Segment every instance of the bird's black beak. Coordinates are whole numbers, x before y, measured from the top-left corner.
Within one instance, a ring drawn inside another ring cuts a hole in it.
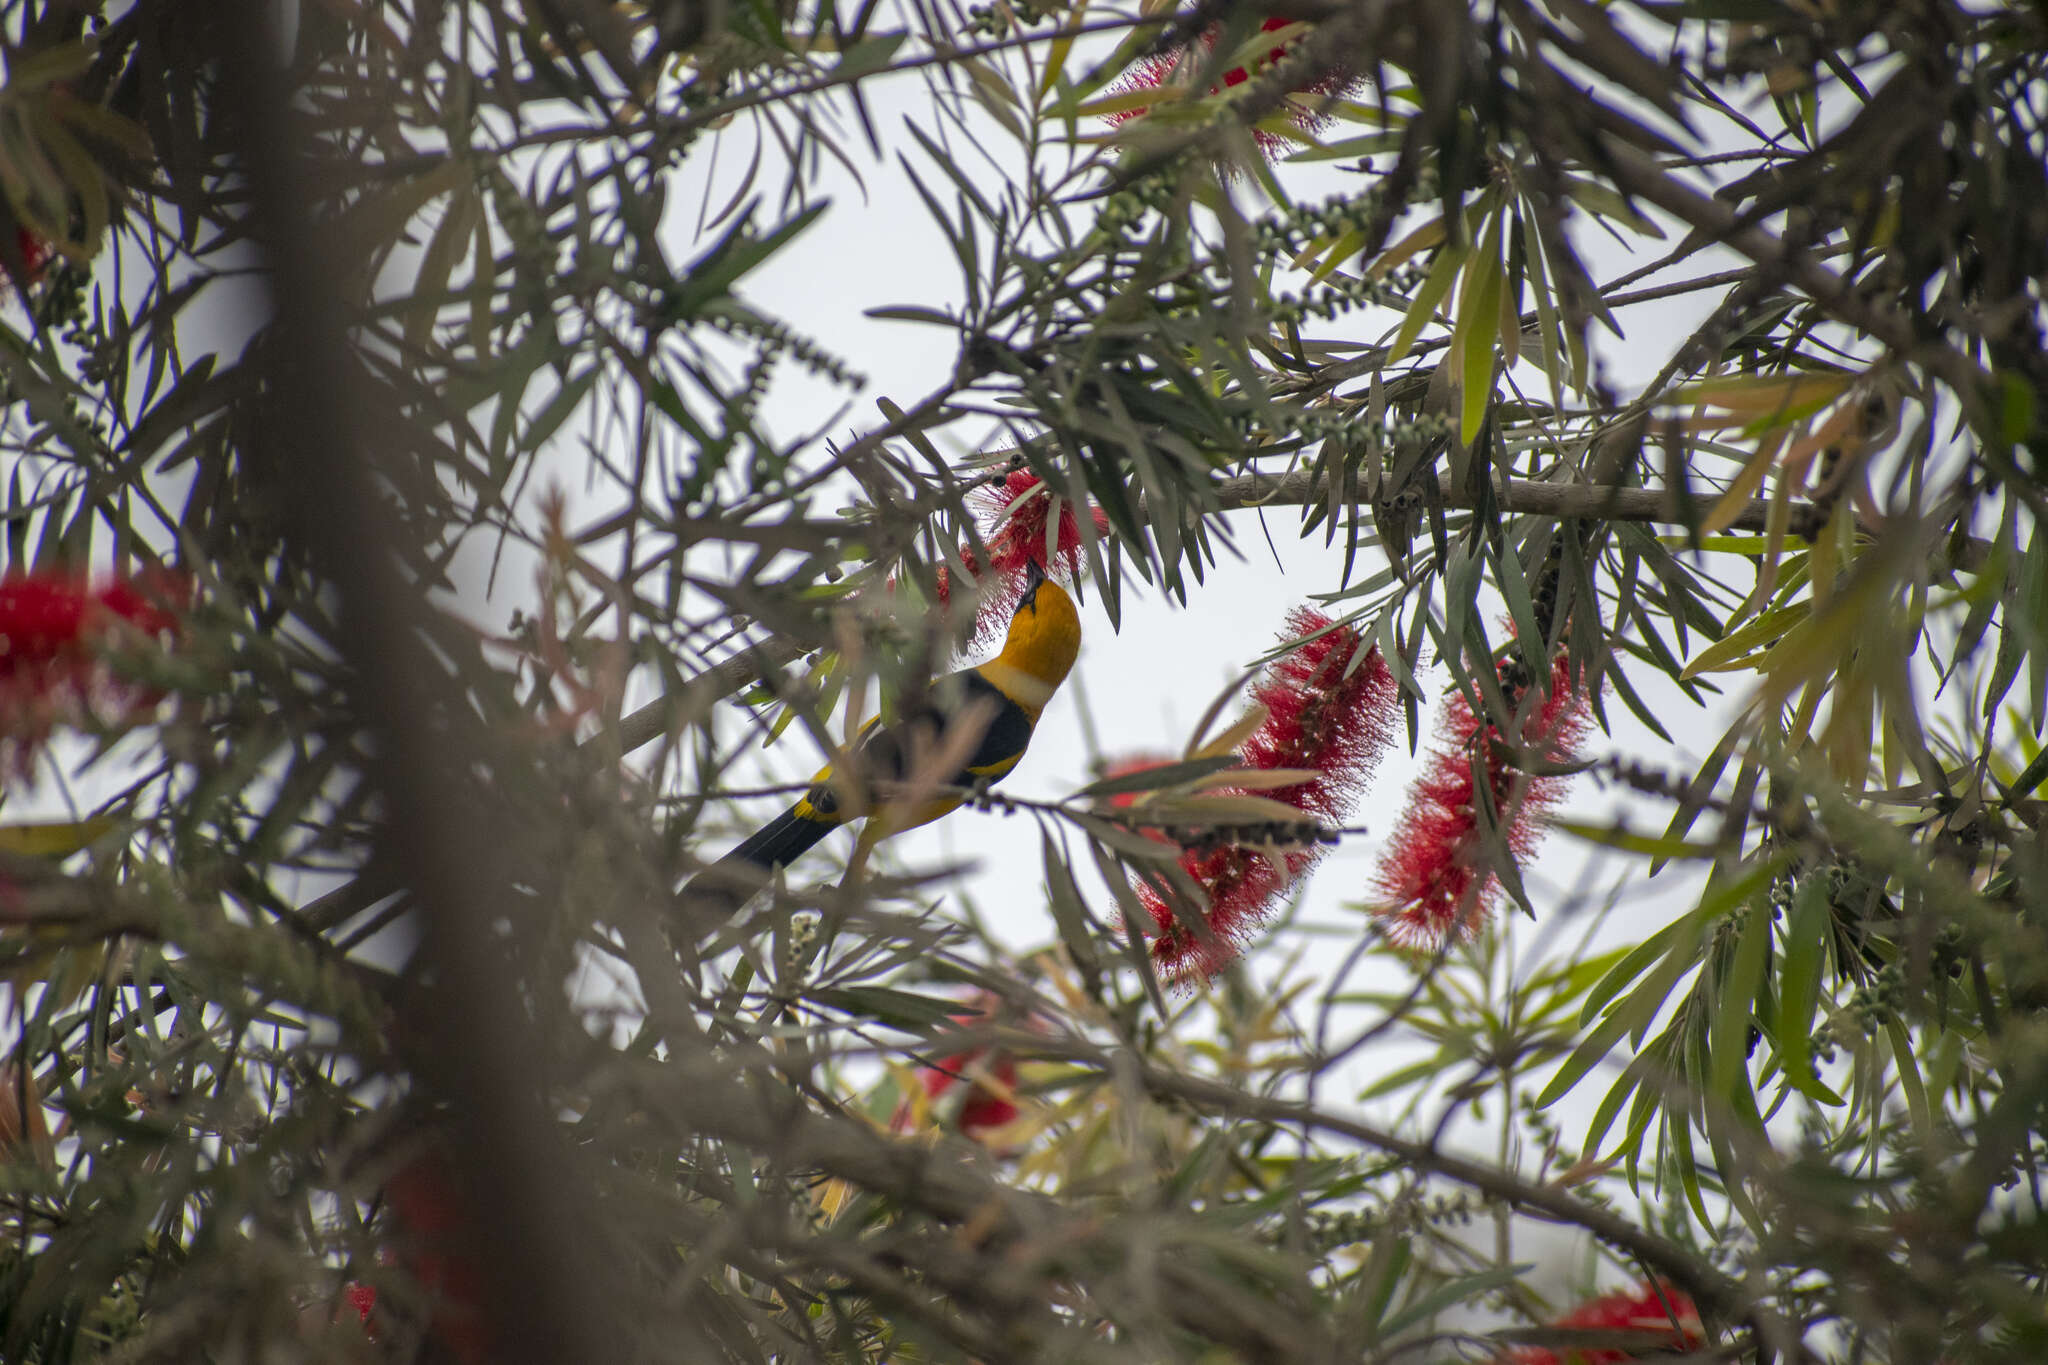
[[[1040,586],[1046,581],[1046,575],[1042,567],[1036,560],[1028,561],[1024,591],[1019,601],[1019,608],[1029,605],[1035,610],[1035,595]]]

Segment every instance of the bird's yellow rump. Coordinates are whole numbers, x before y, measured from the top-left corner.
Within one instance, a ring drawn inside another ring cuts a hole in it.
[[[709,867],[685,892],[699,910],[733,910],[764,883],[773,869],[787,865],[840,825],[866,817],[849,867],[857,872],[879,840],[940,818],[964,803],[964,788],[1005,777],[1023,757],[1039,717],[1069,673],[1079,652],[1081,629],[1074,601],[1060,585],[1035,575],[1010,621],[1003,647],[993,660],[935,680],[924,706],[884,728],[871,720],[859,735],[844,772],[828,763],[801,799]]]

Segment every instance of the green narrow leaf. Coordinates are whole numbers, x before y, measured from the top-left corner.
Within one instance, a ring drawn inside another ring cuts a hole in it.
[[[1404,357],[1423,329],[1434,317],[1437,306],[1448,294],[1470,247],[1453,243],[1440,250],[1421,288],[1416,292],[1388,354],[1385,366],[1390,368]]]
[[[909,38],[908,30],[875,34],[864,38],[846,51],[832,74],[839,78],[856,78],[881,70],[889,65],[897,52]]]
[[[532,420],[523,434],[522,443],[524,450],[535,450],[552,436],[578,408],[599,377],[602,366],[594,362],[581,372],[566,380],[558,391]]]
[[[473,185],[465,185],[452,193],[448,204],[429,241],[412,284],[411,297],[404,302],[403,327],[406,344],[418,348],[430,339],[453,271],[468,248],[481,205]]]
[[[1460,442],[1469,446],[1476,438],[1493,394],[1495,363],[1494,349],[1499,325],[1504,270],[1500,247],[1502,213],[1489,218],[1486,233],[1474,260],[1467,266],[1452,348],[1460,355],[1461,420]]]
[[[671,293],[664,303],[663,315],[672,322],[696,317],[706,306],[726,296],[735,283],[773,256],[830,208],[830,200],[820,200],[782,223],[758,239],[750,234],[752,204],[742,210],[737,223],[688,267],[682,286]]]
[[[1406,1328],[1426,1321],[1447,1309],[1493,1289],[1513,1282],[1534,1268],[1534,1262],[1497,1267],[1445,1284],[1411,1304],[1380,1325],[1381,1337],[1394,1337]]]
[[[1692,944],[1674,938],[1655,972],[1635,991],[1608,1013],[1562,1064],[1534,1101],[1537,1109],[1546,1108],[1570,1092],[1593,1067],[1606,1059],[1621,1039],[1632,1032],[1646,1028],[1679,978],[1692,967]],[[1625,961],[1616,971],[1628,965]]]
[[[1547,640],[1542,624],[1537,619],[1522,562],[1517,554],[1505,548],[1499,553],[1488,553],[1494,563],[1496,580],[1516,630],[1516,647],[1532,679],[1547,679],[1550,675]]]
[[[1552,819],[1550,825],[1592,843],[1660,860],[1709,858],[1715,855],[1718,846],[1711,844],[1696,844],[1685,841],[1635,833],[1623,827],[1608,827],[1574,820]]]
[[[1684,1111],[1666,1106],[1665,1111],[1666,1156],[1686,1198],[1689,1207],[1702,1227],[1710,1231],[1715,1227],[1703,1200],[1691,1137],[1691,1120]]]
[[[1056,847],[1048,831],[1042,831],[1042,856],[1051,911],[1064,943],[1091,996],[1099,998],[1101,982],[1100,958],[1095,947],[1095,933],[1071,871]]]
[[[1117,903],[1123,923],[1120,944],[1127,961],[1138,975],[1157,1014],[1162,1019],[1168,1017],[1167,1006],[1158,979],[1143,927],[1150,919],[1150,915],[1131,888],[1126,877],[1106,847],[1091,838],[1089,848],[1101,875]]]
[[[1931,1143],[1933,1136],[1932,1112],[1925,1085],[1921,1077],[1913,1045],[1902,1021],[1892,1016],[1885,1024],[1891,1052],[1918,1142],[1924,1149]]]
[[[1785,1080],[1792,1088],[1821,1103],[1838,1107],[1843,1101],[1818,1080],[1813,1064],[1811,1046],[1812,1022],[1817,1011],[1832,919],[1825,872],[1810,872],[1802,877],[1795,891],[1782,938],[1784,943],[1778,1013],[1774,1023],[1774,1038]]]
[[[1759,901],[1744,912],[1726,976],[1721,980],[1708,1035],[1709,1061],[1708,1093],[1729,1108],[1739,1108],[1738,1087],[1747,1092],[1747,1040],[1763,985],[1772,939],[1772,923],[1767,907]]]
[[[1641,1086],[1653,1064],[1654,1054],[1646,1051],[1633,1059],[1604,1097],[1595,1112],[1580,1146],[1584,1159],[1598,1159],[1601,1142],[1625,1103]]]
[[[813,990],[811,999],[830,1007],[909,1031],[916,1031],[931,1024],[948,1020],[960,1007],[957,1001],[922,996],[885,987],[852,986],[839,988]]]
[[[1121,776],[1102,779],[1084,787],[1073,794],[1076,799],[1100,797],[1135,792],[1145,792],[1196,780],[1238,765],[1242,760],[1234,753],[1227,753],[1219,756],[1166,764]]]

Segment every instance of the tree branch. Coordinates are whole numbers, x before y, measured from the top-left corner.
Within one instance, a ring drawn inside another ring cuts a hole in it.
[[[267,398],[251,463],[289,529],[340,599],[336,642],[356,680],[349,698],[353,721],[372,736],[370,773],[383,809],[377,836],[381,851],[422,907],[423,957],[435,984],[416,1000],[400,1042],[453,1111],[474,1199],[467,1202],[498,1345],[492,1358],[517,1363],[611,1358],[621,1335],[614,1301],[590,1254],[598,1243],[567,1169],[568,1155],[534,1085],[529,1019],[514,984],[505,978],[494,925],[514,896],[502,852],[512,821],[486,773],[488,742],[436,650],[438,616],[400,565],[408,527],[383,494],[377,453],[397,450],[390,407],[350,350],[333,281],[346,273],[321,252],[310,206],[331,200],[310,169],[316,145],[274,62],[281,48],[261,6],[244,2],[219,27],[222,101],[249,189],[254,230],[269,265],[260,279]]]
[[[1684,499],[1669,489],[1562,484],[1512,479],[1493,487],[1493,498],[1505,513],[1569,520],[1590,519],[1691,526],[1706,509],[1705,499]],[[702,714],[711,703],[740,691],[800,658],[807,651],[795,641],[773,638],[696,675],[680,693],[653,701],[622,717],[617,731],[621,753],[632,753]],[[1217,506],[1223,511],[1314,504],[1325,500],[1324,485],[1305,470],[1280,475],[1252,474],[1220,480],[1212,488]],[[1763,531],[1767,525],[1771,503],[1754,498],[1729,523],[1730,530]],[[1448,508],[1471,508],[1473,500],[1447,473],[1439,477],[1437,494]],[[1974,568],[1990,556],[1990,543],[1970,537],[1960,558],[1961,567]],[[1794,526],[1803,514],[1818,516],[1821,509],[1807,502],[1790,504]],[[1863,530],[1873,536],[1885,533],[1886,527],[1865,525]]]
[[[1898,308],[1864,294],[1808,251],[1797,249],[1743,218],[1732,206],[1681,183],[1646,154],[1612,137],[1603,141],[1604,170],[1620,191],[1649,201],[1711,239],[1735,249],[1754,262],[1777,271],[1840,322],[1883,343],[1903,359],[1923,366],[1940,377],[1956,394],[1971,419],[1981,416],[1990,377],[1973,361],[1936,337],[1921,334],[1910,316]]]

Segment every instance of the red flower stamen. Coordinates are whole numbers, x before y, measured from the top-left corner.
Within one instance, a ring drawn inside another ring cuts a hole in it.
[[[375,1286],[352,1282],[343,1287],[343,1297],[348,1306],[357,1313],[359,1322],[367,1326],[376,1306],[377,1292]]]
[[[0,275],[12,276],[18,288],[26,289],[39,281],[54,253],[50,244],[27,227],[16,227],[15,244],[19,257],[19,274],[9,265],[0,265]]]
[[[1317,776],[1287,787],[1258,791],[1256,795],[1294,807],[1319,823],[1341,825],[1347,820],[1391,735],[1396,683],[1375,647],[1358,661],[1362,640],[1356,630],[1309,608],[1296,608],[1287,619],[1287,637],[1307,641],[1273,662],[1251,690],[1250,699],[1265,710],[1264,720],[1238,747],[1239,764],[1252,770],[1311,769]],[[1263,848],[1229,844],[1185,851],[1179,864],[1208,897],[1203,932],[1184,922],[1154,886],[1141,882],[1137,894],[1153,919],[1153,956],[1163,976],[1183,986],[1213,976],[1239,956],[1281,898],[1321,857],[1321,846]]]
[[[1498,894],[1498,880],[1487,858],[1475,771],[1485,775],[1485,798],[1500,823],[1506,845],[1518,859],[1532,855],[1544,832],[1542,814],[1562,797],[1566,778],[1528,775],[1515,768],[1494,724],[1482,724],[1462,690],[1451,693],[1439,724],[1439,742],[1413,787],[1407,806],[1373,881],[1381,900],[1375,911],[1389,937],[1408,946],[1431,947],[1451,936],[1469,940],[1491,916]],[[1584,737],[1588,723],[1585,702],[1564,653],[1558,654],[1542,695],[1530,701],[1510,696],[1522,715],[1522,747],[1553,763],[1570,761]]]
[[[916,1075],[928,1109],[961,1086],[967,1087],[957,1106],[947,1105],[948,1113],[939,1116],[942,1125],[999,1156],[1015,1155],[1014,1147],[1001,1141],[999,1134],[1023,1112],[1017,1100],[1018,1068],[1015,1058],[999,1047],[980,1043],[931,1065],[920,1068]],[[952,1017],[967,1027],[986,1024],[997,1005],[991,998]],[[899,1106],[891,1120],[891,1131],[908,1134],[917,1128],[917,1108],[907,1100]]]
[[[1516,1348],[1494,1358],[1494,1365],[1620,1365],[1647,1352],[1674,1352],[1694,1349],[1706,1343],[1705,1333],[1697,1307],[1690,1297],[1667,1282],[1646,1281],[1628,1290],[1619,1291],[1581,1305],[1549,1324],[1553,1327],[1591,1331],[1641,1333],[1641,1346],[1626,1348]]]
[[[1165,767],[1181,761],[1172,757],[1154,754],[1136,754],[1108,761],[1102,765],[1098,775],[1101,780],[1120,778]],[[1104,803],[1112,809],[1130,809],[1150,794],[1145,791],[1128,791],[1109,795]],[[1158,841],[1167,841],[1167,836],[1157,828],[1141,828],[1137,832]]]
[[[1033,472],[1021,469],[1009,472],[1001,482],[986,486],[971,496],[987,557],[986,567],[971,546],[961,546],[961,559],[973,585],[983,590],[977,617],[977,635],[1001,631],[1021,598],[1033,564],[1049,578],[1071,584],[1079,571],[1084,541],[1074,504],[1052,493]],[[940,604],[950,604],[952,584],[948,565],[937,570],[936,594]],[[1097,536],[1108,532],[1108,518],[1100,508],[1089,509]],[[1054,525],[1048,555],[1048,524]]]
[[[1181,760],[1168,755],[1152,753],[1140,753],[1116,759],[1105,760],[1100,766],[1097,777],[1102,781],[1129,776],[1171,765]],[[1114,809],[1128,808],[1147,794],[1141,791],[1116,793],[1106,798],[1106,803]]]
[[[1210,26],[1188,47],[1143,59],[1115,85],[1118,92],[1163,88],[1184,79],[1213,52],[1221,31],[1219,26]],[[1224,72],[1219,86],[1212,86],[1207,94],[1214,95],[1244,84],[1285,58],[1298,40],[1298,35],[1271,47],[1251,70],[1239,65]],[[1303,96],[1320,96],[1333,101],[1357,83],[1357,76],[1338,70],[1291,92]],[[1306,132],[1322,124],[1326,117],[1297,102],[1290,102],[1285,111],[1293,125]],[[1286,139],[1256,128],[1252,134],[1261,151],[1270,156],[1286,149]],[[1297,21],[1273,16],[1262,21],[1260,32],[1275,32],[1294,27]],[[1140,108],[1105,115],[1113,125],[1120,125],[1147,112]]]
[[[485,1310],[484,1276],[474,1253],[474,1233],[448,1157],[435,1146],[414,1159],[386,1182],[385,1194],[400,1227],[398,1263],[433,1302],[427,1333],[463,1365],[481,1365],[492,1356],[493,1331]]]
[[[56,725],[116,727],[133,722],[161,700],[160,693],[120,674],[108,661],[123,650],[162,645],[178,633],[180,612],[191,603],[191,584],[178,576],[154,572],[93,586],[82,574],[44,570],[0,576],[0,760],[7,770],[26,777],[41,746]]]

